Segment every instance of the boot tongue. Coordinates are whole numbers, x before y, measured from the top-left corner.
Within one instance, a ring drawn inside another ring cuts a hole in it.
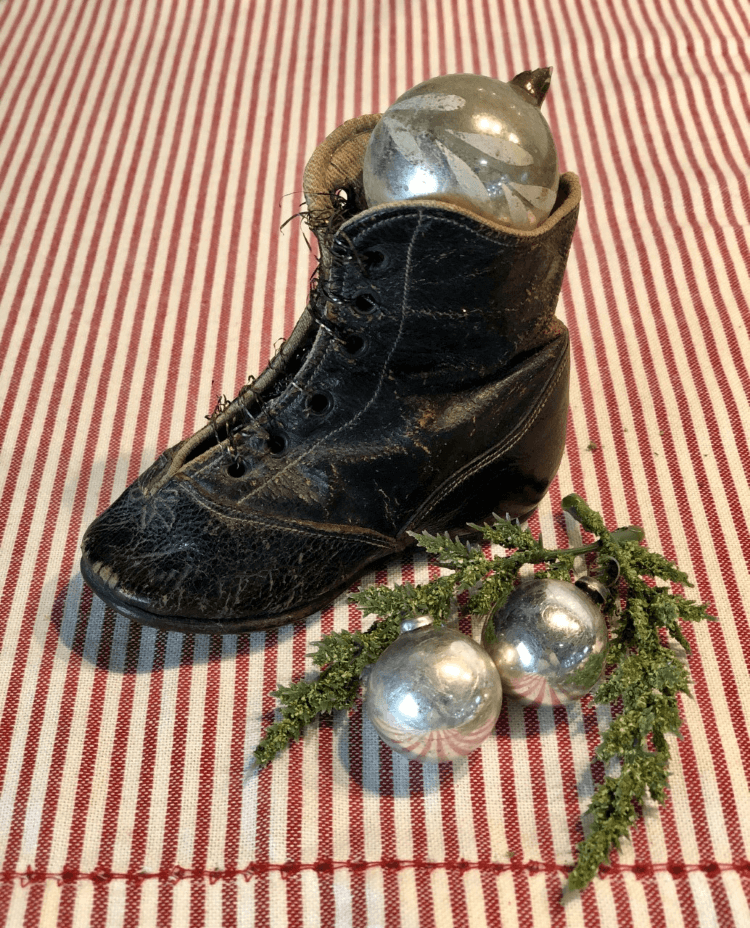
[[[362,183],[362,172],[365,152],[371,132],[380,119],[380,115],[374,114],[359,117],[345,122],[326,138],[313,153],[304,171],[304,193],[309,212],[308,222],[312,230],[319,238],[327,233],[334,233],[342,222],[366,208]]]

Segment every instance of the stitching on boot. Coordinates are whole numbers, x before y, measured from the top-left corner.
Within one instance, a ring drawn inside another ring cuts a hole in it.
[[[353,531],[346,525],[332,524],[330,529],[311,525],[302,527],[299,521],[292,523],[258,513],[249,513],[239,512],[235,509],[229,510],[204,496],[191,486],[186,489],[197,504],[209,511],[219,513],[224,519],[246,523],[252,523],[273,529],[310,537],[334,537],[341,541],[343,529],[347,540],[364,542],[391,551],[397,550],[401,547],[396,540],[380,533],[363,531],[358,527]]]

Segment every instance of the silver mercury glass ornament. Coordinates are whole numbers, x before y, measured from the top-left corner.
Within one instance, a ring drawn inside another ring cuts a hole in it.
[[[602,612],[585,592],[568,582],[545,578],[527,581],[514,590],[503,607],[488,619],[483,631],[483,644],[497,667],[501,677],[505,694],[526,704],[556,706],[578,700],[593,688],[602,675],[608,643],[607,625]]]
[[[365,153],[363,179],[365,197],[370,207],[390,202],[418,198],[445,200],[467,207],[518,230],[533,229],[547,218],[555,205],[559,180],[558,159],[550,129],[540,109],[551,79],[551,68],[523,72],[507,83],[490,77],[472,74],[453,74],[432,78],[405,92],[388,108],[373,131]]]
[[[400,636],[386,649],[371,669],[364,702],[367,715],[383,741],[396,751],[410,759],[434,763],[454,760],[473,752],[487,737],[497,721],[502,702],[502,687],[497,669],[486,651],[469,637],[453,629],[434,626],[429,615],[402,620]]]

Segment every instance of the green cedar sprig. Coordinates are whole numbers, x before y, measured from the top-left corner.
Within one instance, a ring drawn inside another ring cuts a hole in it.
[[[667,735],[679,735],[681,726],[677,693],[689,694],[690,680],[684,661],[659,634],[662,628],[689,654],[690,647],[679,625],[680,619],[695,622],[716,618],[707,613],[707,606],[690,601],[667,586],[646,582],[645,578],[690,586],[687,576],[661,555],[628,541],[623,545],[605,528],[602,519],[579,498],[572,494],[563,500],[563,508],[574,513],[585,529],[599,536],[599,564],[615,557],[619,566],[619,592],[625,604],[615,597],[605,609],[613,618],[610,628],[610,644],[607,654],[608,676],[593,697],[597,704],[622,702],[622,710],[605,732],[595,754],[604,764],[619,757],[620,774],[607,776],[597,788],[587,811],[592,823],[587,837],[578,845],[577,862],[569,877],[566,893],[585,888],[636,822],[647,797],[659,803],[665,802],[671,752]]]
[[[336,631],[317,644],[312,662],[321,669],[317,679],[280,687],[273,695],[281,701],[280,718],[270,726],[255,752],[256,765],[263,766],[300,735],[320,713],[352,708],[359,694],[361,675],[397,636],[402,616],[428,614],[441,625],[455,613],[457,598],[463,594],[463,614],[485,616],[502,606],[517,582],[518,569],[525,564],[545,564],[534,576],[570,580],[576,555],[596,551],[600,579],[609,583],[613,594],[603,611],[611,616],[606,679],[595,692],[596,703],[622,703],[622,710],[604,734],[595,754],[604,763],[619,757],[620,775],[606,777],[596,790],[588,810],[592,823],[587,837],[578,845],[578,860],[569,877],[566,894],[586,887],[636,822],[647,796],[660,803],[665,801],[670,751],[667,735],[678,735],[681,724],[676,694],[689,692],[689,677],[683,661],[661,637],[662,628],[689,653],[689,645],[680,628],[680,619],[696,622],[711,618],[704,604],[697,604],[653,581],[661,580],[690,587],[687,576],[661,555],[640,546],[644,532],[635,526],[608,531],[603,519],[574,493],[563,499],[563,507],[599,540],[574,549],[550,550],[519,525],[498,518],[493,525],[469,525],[475,536],[513,552],[504,556],[486,557],[481,546],[445,536],[414,535],[420,546],[453,572],[422,585],[372,586],[350,597],[364,613],[382,617],[366,632]]]

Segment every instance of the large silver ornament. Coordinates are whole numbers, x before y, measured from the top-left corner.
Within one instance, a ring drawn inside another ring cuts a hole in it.
[[[551,69],[522,72],[509,83],[476,74],[450,74],[430,79],[408,90],[387,109],[372,134],[365,154],[363,180],[366,201],[371,206],[418,197],[445,200],[466,206],[516,229],[532,229],[545,220],[553,209],[559,182],[558,160],[552,135],[540,108],[550,82]]]
[[[425,616],[402,621],[400,635],[384,652],[372,668],[368,682],[364,704],[367,715],[380,736],[391,748],[410,759],[428,762],[451,761],[469,754],[485,740],[495,725],[502,703],[502,687],[496,667],[485,650],[465,634],[445,627],[434,627],[430,618]]]
[[[513,592],[502,609],[489,618],[483,631],[483,643],[499,671],[505,694],[526,704],[556,706],[577,700],[590,691],[602,675],[608,643],[608,632],[603,614],[586,594],[571,583],[550,579],[526,581]]]

